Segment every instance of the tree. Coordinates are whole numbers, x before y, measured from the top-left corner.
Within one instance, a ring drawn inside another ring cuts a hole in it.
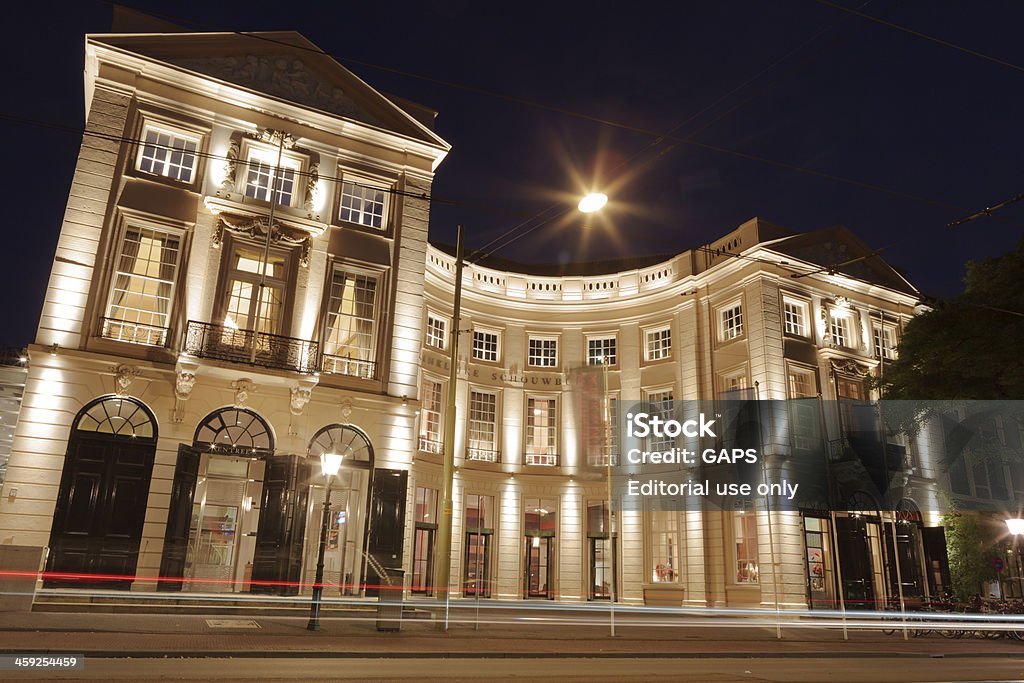
[[[948,553],[950,573],[953,585],[953,593],[960,602],[969,602],[972,597],[981,591],[983,582],[992,581],[997,577],[992,562],[994,556],[1006,554],[1002,543],[992,546],[987,540],[990,535],[985,532],[981,517],[976,514],[953,513],[943,516]]]
[[[884,399],[937,400],[1024,399],[1024,256],[1024,239],[1013,252],[968,264],[965,292],[952,299],[937,303],[933,309],[914,318],[907,324],[898,348],[898,359],[884,368],[884,375],[878,383]]]

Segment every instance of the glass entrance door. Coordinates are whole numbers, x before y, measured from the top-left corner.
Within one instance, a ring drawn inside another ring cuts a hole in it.
[[[553,597],[553,588],[552,583],[554,564],[554,538],[546,536],[526,536],[525,541],[524,592],[526,598],[544,598],[549,599]]]
[[[465,533],[465,555],[463,585],[463,594],[469,596],[490,597],[491,593],[490,579],[490,549],[491,533],[478,533],[474,531]]]
[[[414,533],[414,545],[412,571],[412,579],[410,590],[413,594],[433,595],[431,583],[436,525],[417,524]]]
[[[264,462],[248,458],[204,454],[201,459],[192,516],[185,570],[186,589],[195,592],[237,592],[247,590],[251,576],[259,509],[253,504],[260,499]]]
[[[615,577],[616,554],[613,539],[593,537],[590,540],[590,569],[591,585],[589,598],[593,600],[610,600],[612,596],[612,587]]]

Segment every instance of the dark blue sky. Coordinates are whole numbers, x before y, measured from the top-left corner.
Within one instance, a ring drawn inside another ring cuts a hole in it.
[[[479,247],[545,209],[569,208],[579,177],[614,189],[606,218],[616,225],[618,241],[597,229],[552,220],[497,252],[506,257],[537,263],[680,251],[713,240],[755,215],[800,231],[844,223],[874,247],[887,246],[884,256],[926,294],[950,297],[960,291],[965,261],[1008,252],[1024,232],[1024,203],[951,231],[945,223],[1024,191],[1024,44],[1020,40],[1024,9],[1020,2],[843,1],[844,5],[1020,66],[1015,70],[847,14],[812,0],[651,3],[598,3],[472,3],[465,0],[341,3],[176,3],[136,0],[131,6],[170,17],[195,30],[298,30],[377,88],[438,109],[437,129],[454,147],[435,178],[434,196],[461,202],[432,208],[431,239],[452,242],[456,223],[465,224],[470,247]],[[10,237],[0,284],[9,294],[9,314],[0,343],[25,343],[34,333],[79,143],[74,135],[0,120],[7,151],[2,173],[10,197],[3,221]],[[8,91],[0,113],[74,126],[83,125],[83,34],[110,30],[111,6],[98,0],[59,3],[37,2],[7,10],[6,71]],[[885,188],[890,194],[789,169],[799,167]],[[643,130],[668,132],[699,145],[660,141]],[[438,80],[503,94],[511,100],[442,85]],[[420,74],[434,81],[391,72],[370,65]],[[556,110],[623,124],[609,126]],[[789,167],[751,160],[740,155],[762,157]]]

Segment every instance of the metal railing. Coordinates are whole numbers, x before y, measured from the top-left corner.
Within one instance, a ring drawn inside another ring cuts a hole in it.
[[[558,456],[554,453],[534,453],[526,452],[524,459],[526,465],[547,466],[558,466]]]
[[[321,372],[328,374],[344,375],[364,379],[376,379],[376,362],[345,356],[340,356],[324,354],[321,361]]]
[[[188,321],[184,346],[185,353],[198,357],[268,368],[288,370],[310,375],[316,371],[319,348],[317,342],[267,333],[236,329],[228,326],[194,321]]]
[[[497,463],[500,462],[500,453],[498,450],[475,448],[466,448],[466,459],[472,461]]]
[[[444,443],[441,441],[429,439],[423,436],[419,437],[418,450],[422,452],[434,454],[442,454],[444,449]]]
[[[142,345],[162,347],[166,345],[169,328],[137,322],[104,317],[100,319],[101,325],[100,336],[107,339]]]

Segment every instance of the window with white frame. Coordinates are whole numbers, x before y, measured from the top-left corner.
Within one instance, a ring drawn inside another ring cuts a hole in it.
[[[735,580],[736,584],[759,584],[759,563],[758,540],[757,517],[756,512],[751,506],[746,509],[738,509],[733,512],[734,524],[734,535],[735,565],[736,569]]]
[[[652,414],[665,421],[673,419],[674,405],[673,392],[670,388],[646,392],[646,399],[650,406]],[[669,450],[675,446],[675,439],[666,435],[662,431],[662,436],[648,436],[648,450],[661,452]]]
[[[432,313],[428,313],[427,318],[426,340],[427,346],[441,350],[446,349],[447,333],[447,319],[443,318]]]
[[[557,465],[557,456],[556,441],[557,434],[556,403],[554,398],[527,397],[526,444],[525,460],[527,465],[540,465],[553,466]]]
[[[650,540],[649,575],[651,583],[678,583],[681,578],[681,567],[679,559],[679,512],[666,510],[648,511],[647,518],[647,526]]]
[[[587,337],[587,363],[592,366],[597,365],[606,365],[613,366],[617,364],[617,340],[615,336],[603,336],[599,337]]]
[[[816,372],[812,369],[789,364],[787,370],[789,403],[790,409],[790,429],[794,447],[800,449],[810,449],[814,444],[816,439],[819,417],[819,407],[816,400],[817,394],[817,387]]]
[[[896,360],[896,331],[892,326],[876,324],[873,327],[873,338],[875,357],[888,360]]]
[[[496,426],[497,404],[497,395],[494,393],[471,389],[470,397],[467,448],[466,459],[493,462],[498,462]]]
[[[245,196],[262,201],[270,201],[272,193],[271,188],[276,169],[277,186],[274,202],[283,206],[292,206],[296,200],[296,180],[302,169],[302,163],[298,157],[282,153],[278,168],[278,149],[253,145],[248,148],[247,167],[247,175],[245,185]]]
[[[198,158],[197,153],[200,141],[198,137],[168,128],[164,128],[149,124],[145,124],[142,134],[142,143],[139,150],[136,168],[143,172],[161,176],[186,183],[193,183]]]
[[[784,319],[784,333],[788,335],[802,337],[807,337],[809,332],[808,319],[808,307],[806,302],[786,297],[783,299]]]
[[[856,344],[853,334],[853,323],[851,315],[848,312],[839,310],[831,310],[830,315],[829,332],[831,342],[833,346],[848,348],[854,348]]]
[[[670,358],[672,349],[671,332],[670,326],[661,327],[645,330],[645,357],[647,361],[654,361]]]
[[[481,329],[473,329],[473,338],[472,355],[474,359],[490,362],[496,362],[499,360],[500,346],[500,333],[496,331]]]
[[[420,414],[419,450],[428,453],[440,454],[443,450],[443,403],[442,399],[443,391],[443,383],[424,377],[423,384]]]
[[[360,178],[345,179],[341,185],[341,193],[339,214],[341,220],[379,229],[385,226],[385,221],[387,189]]]
[[[528,365],[531,367],[543,367],[548,368],[557,366],[557,339],[548,337],[536,337],[530,336],[528,342]]]
[[[101,336],[120,341],[161,347],[166,343],[181,248],[181,237],[175,233],[138,226],[127,226],[119,249]]]
[[[747,397],[749,386],[746,367],[742,366],[733,370],[725,371],[719,375],[719,398],[726,400],[739,400]]]
[[[743,334],[743,315],[741,302],[736,302],[719,311],[719,332],[720,340],[727,341],[737,338]]]
[[[323,372],[348,375],[368,379],[376,377],[376,322],[378,278],[373,275],[361,273],[338,267],[331,276],[325,328]]]

